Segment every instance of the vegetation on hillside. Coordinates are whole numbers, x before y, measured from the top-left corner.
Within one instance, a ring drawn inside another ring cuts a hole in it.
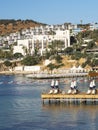
[[[45,24],[38,22],[37,22],[33,20],[30,20],[26,19],[28,20],[24,20],[18,19],[19,20],[11,19],[1,19],[0,22],[0,35],[5,35],[19,31],[23,29],[26,29],[32,27],[43,25],[45,25]]]

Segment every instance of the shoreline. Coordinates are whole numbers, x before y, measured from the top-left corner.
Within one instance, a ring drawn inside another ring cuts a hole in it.
[[[10,75],[21,74],[32,74],[32,72],[22,71],[2,71],[1,70],[0,75],[4,75],[2,74],[6,75]]]
[[[65,73],[61,74],[63,73],[56,74],[52,74],[42,73],[44,74],[38,73],[40,74],[29,74],[25,75],[29,78],[40,79],[47,79],[60,78],[68,78],[81,77],[87,77],[88,75],[88,73]]]
[[[0,75],[24,75],[28,78],[39,79],[47,79],[60,78],[69,78],[82,77],[90,77],[89,74],[90,73],[82,73],[84,72],[76,73],[64,73],[54,74],[40,73],[34,73],[31,71],[2,71],[1,70]]]

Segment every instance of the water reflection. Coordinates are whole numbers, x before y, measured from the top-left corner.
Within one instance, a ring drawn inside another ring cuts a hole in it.
[[[55,111],[53,112],[57,111],[61,111],[60,110],[64,111],[68,111],[67,110],[71,112],[72,114],[74,110],[74,113],[78,112],[80,110],[84,110],[85,111],[89,110],[90,114],[93,114],[93,112],[98,112],[98,105],[90,105],[92,104],[87,105],[79,104],[80,105],[72,104],[58,103],[54,104],[56,103],[53,103],[49,104],[43,104],[42,106],[43,110],[49,111],[47,110],[51,111]]]
[[[81,105],[67,104],[62,103],[60,104],[44,104],[42,107],[43,111],[45,112],[49,112],[51,114],[51,118],[53,118],[53,119],[57,117],[59,114],[59,119],[60,117],[61,121],[63,116],[63,121],[65,122],[67,127],[69,126],[70,127],[68,128],[73,127],[73,129],[78,127],[79,129],[80,125],[84,130],[86,128],[87,129],[96,130],[97,125],[98,126],[96,121],[98,121],[98,105],[87,105],[79,104]],[[83,127],[85,126],[85,128]]]
[[[52,103],[50,104],[46,103],[43,105],[41,101],[41,92],[44,90],[50,89],[50,85],[51,79],[45,80],[39,80],[29,79],[24,76],[19,75],[14,76],[12,75],[10,76],[0,76],[0,130],[61,130],[90,130],[97,130],[98,126],[98,105],[94,105],[88,104],[89,105],[78,104],[80,105],[74,104],[69,104],[63,103],[63,102],[59,104],[57,103]],[[89,79],[87,78],[77,78],[78,83],[80,91],[85,91],[88,87],[89,83]],[[69,88],[71,79],[65,78],[61,79],[59,79],[61,89],[67,91]],[[98,79],[96,79],[97,85],[98,87]]]

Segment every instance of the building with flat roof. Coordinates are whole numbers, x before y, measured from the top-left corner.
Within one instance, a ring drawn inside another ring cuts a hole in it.
[[[69,30],[57,30],[56,29],[55,34],[50,34],[52,35],[48,34],[36,34],[34,35],[33,33],[32,38],[23,39],[17,40],[17,45],[13,47],[13,51],[14,55],[16,53],[21,53],[22,55],[26,55],[28,53],[33,54],[35,50],[36,46],[38,49],[40,54],[43,55],[43,54],[48,47],[49,43],[50,43],[55,40],[59,40],[64,42],[64,47],[63,45],[62,49],[66,48],[70,46],[70,34]]]

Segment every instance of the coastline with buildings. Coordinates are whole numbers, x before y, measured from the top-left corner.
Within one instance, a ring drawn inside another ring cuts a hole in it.
[[[52,41],[56,40],[60,40],[64,42],[63,49],[71,46],[70,41],[70,36],[74,36],[80,32],[85,31],[83,28],[80,28],[76,25],[74,25],[70,23],[69,24],[53,25],[47,25],[41,26],[43,25],[36,27],[31,27],[27,29],[22,29],[22,30],[15,33],[11,33],[7,35],[3,36],[0,36],[0,48],[9,48],[10,45],[13,45],[13,54],[18,53],[20,53],[25,56],[26,54],[26,50],[27,48],[30,52],[30,54],[33,54],[35,50],[36,46],[37,47],[39,48],[39,52],[42,56],[43,55],[48,46],[51,42]],[[89,26],[89,30],[96,30],[98,29],[98,25],[96,24],[92,24],[90,25]],[[84,39],[85,42],[88,42],[89,40],[89,39]],[[17,45],[14,45],[14,43],[17,43]],[[6,43],[8,44],[5,44]]]
[[[14,70],[10,69],[7,71],[0,71],[1,76],[2,74],[9,75],[15,75],[19,74],[26,75],[26,77],[31,78],[41,79],[56,78],[65,78],[80,77],[86,77],[88,76],[88,72],[80,66],[76,68],[74,65],[72,68],[67,68],[67,69],[65,68],[52,71],[52,72],[46,69],[47,70],[41,70],[41,67],[39,66],[17,66],[19,67],[15,67]]]
[[[85,29],[81,28],[80,28],[76,25],[69,23],[70,24],[54,25],[48,25],[26,28],[28,29],[23,29],[19,32],[8,34],[10,35],[0,36],[0,48],[2,49],[7,47],[8,49],[11,44],[13,46],[12,51],[13,49],[13,55],[17,53],[22,53],[20,54],[24,57],[29,54],[33,56],[37,47],[38,50],[38,54],[42,56],[44,56],[46,50],[49,50],[48,46],[50,45],[52,41],[58,40],[59,41],[63,41],[63,45],[61,47],[61,51],[69,47],[73,47],[73,45],[71,43],[71,36],[75,36],[79,33],[85,31]],[[28,66],[22,65],[24,66],[18,65],[11,68],[10,67],[5,70],[1,70],[0,74],[30,74],[35,73],[40,75],[45,74],[50,74],[49,70],[43,70],[41,65],[33,66]],[[55,73],[58,75],[63,73],[63,75],[69,74],[72,75],[75,73],[79,73],[84,74],[82,73],[87,73],[90,71],[92,71],[92,68],[82,68],[80,63],[77,61],[75,64],[72,62],[70,67],[67,68],[67,67],[56,69],[56,70],[54,69],[52,73],[55,75]],[[98,50],[97,48],[95,49],[88,49],[87,52],[89,54],[94,52],[94,56],[96,54],[98,54]],[[89,30],[97,30],[98,28],[97,24],[89,25]],[[85,44],[85,46],[87,46],[86,44],[91,41],[93,40],[91,39],[83,39]],[[50,62],[48,58],[48,63],[47,63],[43,65],[44,67],[53,62],[51,60]],[[9,51],[11,50],[7,49],[3,51]],[[70,64],[66,61],[65,60],[66,64]],[[0,62],[0,63],[2,62],[3,63],[5,59]],[[15,60],[11,60],[12,63]],[[78,67],[76,67],[77,65],[78,63]],[[70,72],[73,71],[72,73]],[[78,40],[77,42],[79,42]],[[8,44],[5,44],[6,43]],[[17,44],[14,44],[15,43]],[[69,60],[70,62],[70,59]],[[81,68],[78,68],[79,67]]]

